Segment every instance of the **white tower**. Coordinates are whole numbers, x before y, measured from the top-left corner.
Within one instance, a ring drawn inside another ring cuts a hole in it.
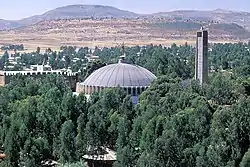
[[[202,85],[208,81],[208,31],[204,30],[202,26],[201,29],[201,30],[197,32],[196,45],[196,51],[195,68],[195,79]]]

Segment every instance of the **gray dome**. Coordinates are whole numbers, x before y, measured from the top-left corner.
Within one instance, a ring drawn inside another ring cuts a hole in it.
[[[116,86],[125,87],[148,87],[155,78],[156,80],[156,76],[146,69],[142,67],[134,65],[123,63],[116,63],[118,64],[114,64],[108,65],[99,69],[95,71],[82,83],[79,84],[82,85],[87,86],[108,87],[118,87]]]

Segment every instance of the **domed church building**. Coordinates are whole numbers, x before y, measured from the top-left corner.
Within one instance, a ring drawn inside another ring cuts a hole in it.
[[[77,83],[76,90],[77,93],[82,93],[82,92],[88,95],[90,95],[95,92],[98,92],[106,88],[110,88],[119,87],[123,88],[127,93],[128,94],[132,96],[132,100],[134,104],[138,102],[138,96],[149,87],[152,81],[156,79],[156,76],[148,70],[142,67],[136,65],[128,64],[124,61],[124,56],[123,58],[119,60],[119,62],[115,64],[111,64],[101,68],[95,71],[88,77],[87,77],[85,81],[81,83]]]

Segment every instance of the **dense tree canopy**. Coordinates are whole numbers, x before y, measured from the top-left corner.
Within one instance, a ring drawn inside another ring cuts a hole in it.
[[[193,80],[194,72],[194,48],[188,45],[167,47],[150,45],[143,47],[130,47],[125,49],[128,62],[138,64],[154,72],[158,77],[146,91],[142,93],[137,105],[131,104],[131,98],[120,88],[109,89],[93,94],[88,100],[83,93],[78,96],[73,95],[62,77],[54,75],[47,75],[46,77],[37,79],[18,76],[6,86],[0,88],[0,142],[7,157],[4,161],[0,162],[0,166],[40,166],[44,160],[52,159],[64,164],[70,163],[74,166],[78,166],[83,155],[95,153],[96,148],[105,147],[115,150],[117,154],[117,160],[114,165],[118,167],[133,166],[143,167],[147,166],[158,167],[187,166],[208,167],[228,166],[242,167],[249,166],[250,130],[250,74],[248,70],[249,62],[249,48],[247,44],[238,43],[238,44],[213,44],[209,53],[210,74],[208,84],[201,87]],[[99,56],[102,61],[86,65],[86,70],[81,63],[74,69],[81,70],[83,79],[93,71],[106,64],[116,62],[121,52],[118,47],[101,49],[97,48],[92,52],[87,48],[82,48],[78,51],[73,47],[62,47],[62,52],[58,53],[48,50],[48,61],[58,69],[63,56],[66,62],[61,65],[64,67],[76,65],[73,59],[78,58],[85,60],[87,54],[92,53]],[[22,55],[21,61],[31,63],[44,60],[43,55],[37,51],[36,56],[28,55]]]

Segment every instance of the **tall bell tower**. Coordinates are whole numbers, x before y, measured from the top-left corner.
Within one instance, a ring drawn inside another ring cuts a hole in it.
[[[203,27],[197,32],[196,41],[196,50],[195,67],[195,79],[202,85],[208,81],[208,31],[204,30]]]

